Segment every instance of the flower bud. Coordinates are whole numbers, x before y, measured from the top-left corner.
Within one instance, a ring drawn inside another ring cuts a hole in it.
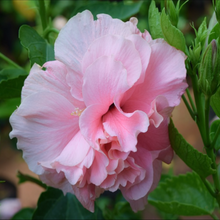
[[[203,55],[202,60],[200,65],[199,74],[199,87],[205,95],[211,96],[212,95],[215,93],[219,85],[220,73],[220,62],[218,62],[219,58],[219,49],[217,45],[216,40],[212,40],[212,41],[208,46],[206,49],[205,53]]]

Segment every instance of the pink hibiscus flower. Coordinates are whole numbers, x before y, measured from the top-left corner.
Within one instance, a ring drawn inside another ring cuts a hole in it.
[[[132,18],[127,23],[104,14],[97,15],[98,19],[94,20],[92,14],[86,10],[70,19],[66,25],[60,32],[55,44],[55,53],[56,61],[51,61],[44,64],[45,71],[35,63],[32,68],[22,90],[22,102],[18,109],[11,115],[10,122],[13,128],[9,136],[18,138],[18,148],[23,150],[23,156],[32,171],[39,175],[42,181],[51,186],[62,189],[64,193],[70,192],[75,194],[84,207],[94,212],[94,201],[103,191],[108,190],[113,192],[119,189],[135,211],[143,209],[147,201],[147,196],[156,186],[160,178],[162,161],[170,163],[173,157],[173,152],[170,146],[168,132],[169,117],[174,107],[180,103],[181,96],[188,85],[185,83],[186,71],[184,62],[185,55],[162,40],[152,40],[148,32],[141,33],[137,28],[137,18]]]

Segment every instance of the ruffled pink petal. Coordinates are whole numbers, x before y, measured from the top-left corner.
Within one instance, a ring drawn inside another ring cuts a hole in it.
[[[81,95],[83,81],[82,83],[82,60],[84,56],[90,45],[94,40],[109,34],[114,35],[125,37],[135,33],[137,28],[133,22],[123,22],[118,19],[112,19],[109,15],[103,14],[97,15],[98,19],[94,21],[93,16],[90,11],[86,10],[80,13],[70,19],[65,26],[60,32],[56,40],[55,45],[55,56],[57,60],[59,60],[65,64],[71,69],[74,74],[68,74],[67,76],[68,82],[71,87],[71,92],[74,97],[82,101],[82,93]]]
[[[84,56],[82,66],[83,74],[89,66],[99,58],[103,56],[106,56],[111,57],[116,60],[121,62],[126,70],[127,72],[127,81],[130,86],[132,86],[139,78],[141,74],[142,70],[142,68],[140,56],[134,45],[135,44],[130,41],[118,36],[106,35],[108,36],[105,36],[95,40],[90,46]]]
[[[157,158],[167,163],[170,163],[173,157],[173,151],[170,145],[168,130],[168,125],[169,119],[165,119],[160,125],[160,126],[156,128],[153,124],[150,124],[148,131],[145,133],[141,133],[138,137],[138,144],[137,148],[143,148],[149,151],[155,151],[156,155],[157,153]]]
[[[147,194],[151,188],[151,187],[153,183],[153,177],[154,173],[153,166],[153,159],[152,154],[148,151],[142,148],[138,148],[138,151],[134,153],[133,152],[131,156],[134,158],[136,164],[146,171],[145,172],[144,179],[142,176],[142,179],[137,179],[131,186],[127,186],[121,187],[121,190],[124,196],[126,196],[127,199],[132,200],[137,200],[141,198]]]
[[[136,84],[143,83],[145,77],[145,73],[148,65],[149,63],[151,52],[151,48],[147,41],[145,40],[140,36],[136,34],[135,34],[128,36],[126,39],[130,40],[135,46],[135,47],[138,52],[141,59],[142,66],[142,70],[141,75],[136,83]]]
[[[115,136],[117,137],[121,147],[120,151],[127,152],[132,151],[136,151],[137,137],[140,132],[146,132],[148,128],[149,122],[147,115],[143,112],[139,111],[135,111],[134,113],[130,114],[125,114],[120,111],[115,107],[114,108],[107,112],[103,117],[103,125],[106,132],[111,136]]]
[[[99,149],[100,148],[99,144],[99,140],[102,139],[106,139],[106,137],[103,130],[102,121],[102,115],[108,110],[108,106],[104,106],[101,104],[95,104],[97,105],[92,105],[86,108],[82,113],[79,119],[79,124],[81,132],[84,137],[90,145],[91,146],[95,149]]]
[[[81,203],[85,208],[92,212],[94,212],[94,203],[95,199],[99,197],[100,195],[104,190],[99,187],[94,186],[96,185],[90,184],[88,184],[83,187],[80,188],[75,186],[72,186],[73,190],[75,195]]]
[[[98,186],[106,179],[107,175],[107,169],[106,169],[109,163],[109,161],[105,154],[101,152],[96,151],[95,154],[94,160],[92,165],[89,169],[88,172],[89,178],[88,182],[93,184],[97,186]]]
[[[126,112],[132,112],[138,109],[143,111],[149,114],[151,103],[152,101],[159,96],[164,96],[167,100],[170,107],[174,107],[180,103],[181,96],[184,92],[187,86],[185,82],[186,75],[185,62],[185,55],[181,51],[177,50],[169,45],[164,41],[158,41],[151,44],[152,51],[149,64],[146,72],[145,79],[144,83],[138,85],[131,88],[124,96],[122,101],[123,105],[121,108]]]
[[[56,170],[52,169],[50,169],[46,168],[44,173],[39,176],[42,182],[52,187],[61,189],[64,193],[65,194],[69,192],[69,193],[73,193],[73,191],[72,187],[70,183],[66,178],[63,172],[57,173]]]
[[[127,81],[127,72],[123,65],[120,61],[115,60],[112,56],[106,57],[108,56],[103,56],[96,60],[86,69],[84,77],[83,90],[83,95],[84,101],[87,106],[95,104],[101,104],[108,107],[113,103],[114,97],[125,92],[129,87]]]
[[[25,98],[19,108],[14,112],[10,118],[10,122],[13,128],[12,132],[10,134],[11,138],[15,137],[19,140],[17,144],[18,148],[23,150],[23,156],[32,171],[40,175],[45,171],[37,162],[51,161],[59,155],[72,138],[79,130],[78,121],[78,117],[70,115],[74,107],[66,98],[56,93],[43,91],[43,92],[35,93]]]
[[[149,177],[147,174],[144,180],[138,184],[137,184],[132,187],[127,191],[125,190],[123,191],[123,195],[128,202],[129,202],[131,207],[134,212],[136,212],[140,210],[144,210],[145,206],[147,203],[148,194],[155,189],[159,182],[161,174],[162,167],[161,165],[161,161],[155,160],[154,159],[152,166],[153,166],[152,171],[153,169],[153,176]],[[130,192],[128,193],[129,190],[133,191],[133,192],[136,197],[135,192],[138,191],[136,192],[142,191],[143,193],[140,198],[136,199],[130,198]],[[151,187],[148,186],[151,185]]]

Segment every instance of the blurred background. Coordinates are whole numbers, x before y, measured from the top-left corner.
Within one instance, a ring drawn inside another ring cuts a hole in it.
[[[18,198],[15,203],[15,210],[21,207],[35,207],[39,196],[43,189],[32,183],[25,183],[18,186],[18,179],[16,176],[18,171],[37,177],[35,174],[30,171],[22,158],[22,152],[16,149],[16,140],[10,140],[8,135],[11,130],[9,122],[9,117],[20,103],[20,98],[5,100],[0,100],[0,180],[5,180],[5,182],[0,184],[0,200],[7,198]],[[35,0],[0,0],[0,52],[28,71],[30,68],[27,52],[21,45],[18,36],[19,27],[25,23],[35,28],[41,34],[41,29],[39,17],[37,13]],[[194,31],[191,25],[193,25],[197,28],[203,20],[206,15],[208,24],[213,12],[212,0],[190,0],[185,5],[181,11],[178,25],[184,34],[187,44],[191,46],[194,35]],[[48,13],[54,27],[59,30],[64,26],[68,19],[84,9],[96,6],[103,1],[87,0],[46,0],[48,7]],[[192,120],[185,106],[182,102],[179,106],[175,108],[172,116],[174,123],[180,132],[191,145],[203,152],[203,145],[196,125]],[[133,15],[139,19],[138,27],[141,31],[148,30],[148,10],[151,0],[145,0],[141,5],[139,12]],[[176,174],[185,173],[190,170],[176,155],[171,165],[164,165],[163,170],[164,173],[172,173]],[[143,215],[145,219],[156,219],[161,218],[153,206],[147,205]],[[4,68],[10,68],[10,64],[0,59],[0,71]],[[116,5],[123,1],[119,1],[110,0],[108,4]],[[53,34],[51,41],[55,40],[57,36]],[[132,1],[124,1],[124,4],[128,4]],[[207,215],[204,219],[210,219]],[[132,0],[135,2],[140,2],[137,0]],[[185,217],[183,219],[193,219]],[[158,7],[160,5],[158,0]],[[200,217],[196,219],[202,219]],[[190,81],[189,86],[190,89]]]

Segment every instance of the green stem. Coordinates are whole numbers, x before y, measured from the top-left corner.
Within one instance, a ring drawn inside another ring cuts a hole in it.
[[[209,192],[212,196],[216,198],[216,195],[210,184],[207,180],[200,176],[201,179]]]
[[[219,125],[216,132],[213,140],[210,146],[211,149],[214,149],[214,147],[218,138],[218,137],[220,134],[220,123]]]
[[[44,32],[43,34],[44,38],[47,38],[50,32],[55,32],[53,33],[59,34],[59,31],[56,29],[51,27],[47,27]]]
[[[13,61],[4,55],[5,54],[0,53],[0,58],[2,58],[2,59],[16,68],[22,69],[22,67],[21,67]]]
[[[205,109],[204,102],[204,97],[202,93],[200,93],[198,85],[198,78],[196,74],[197,73],[195,73],[191,75],[192,82],[194,95],[195,102],[197,110],[197,122],[196,120],[202,139],[205,146],[206,146],[207,141],[206,140],[206,135],[205,118],[205,114],[204,107]]]
[[[217,172],[211,176],[213,176],[213,178],[215,189],[215,193],[217,202],[218,202],[220,208],[220,183],[219,178]],[[209,156],[213,163],[212,164],[212,168],[216,170],[217,170],[217,166],[215,160],[215,155],[213,151],[214,150],[210,148],[206,148],[207,155]]]
[[[39,12],[41,20],[43,31],[47,28],[48,24],[48,22],[46,13],[45,4],[44,0],[38,0],[39,6]]]
[[[214,214],[210,214],[211,217],[215,220],[219,220],[219,218]]]
[[[182,98],[188,110],[188,111],[190,114],[193,120],[195,120],[195,115],[190,106],[187,100],[183,94],[182,97]]]
[[[196,108],[193,100],[190,93],[188,87],[186,90],[187,95],[193,110],[195,113],[196,114],[197,113],[197,109]]]
[[[207,96],[205,98],[205,128],[206,134],[205,132],[206,138],[206,142],[205,144],[206,148],[210,148],[210,143],[209,128],[209,119],[210,103],[210,98],[211,97]]]
[[[18,172],[17,176],[20,178],[18,179],[22,179],[22,181],[18,183],[22,183],[28,181],[36,184],[40,186],[45,189],[47,189],[47,185],[43,183],[39,180],[29,175],[24,174],[19,171]]]
[[[204,95],[199,91],[198,84],[198,78],[196,74],[192,74],[191,76],[194,94],[197,110],[197,124],[200,131],[201,136],[203,140],[204,145],[206,149],[207,154],[212,161],[212,168],[217,171],[217,167],[214,152],[210,145],[209,128],[209,115],[210,101],[210,97],[205,97],[204,101]],[[212,175],[214,183],[215,191],[215,197],[218,204],[220,208],[220,185],[219,178],[217,172],[216,173]],[[204,104],[205,101],[205,105]]]

